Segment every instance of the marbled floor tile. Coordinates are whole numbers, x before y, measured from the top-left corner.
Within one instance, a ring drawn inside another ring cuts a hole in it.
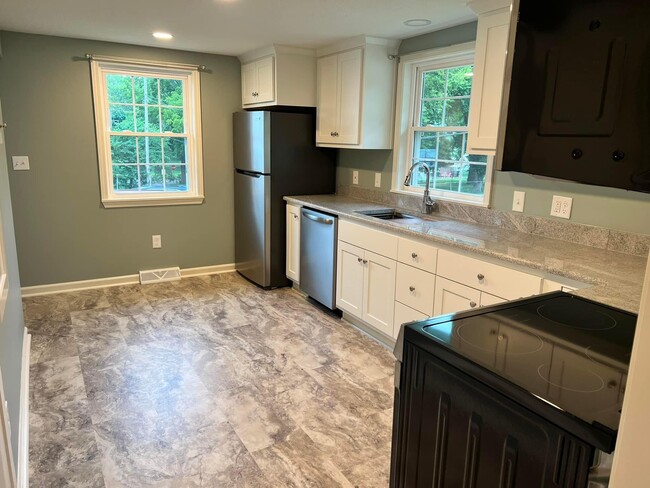
[[[183,296],[182,289],[177,286],[176,282],[172,281],[170,282],[154,283],[142,285],[142,291],[144,295],[151,303],[159,300],[173,298],[182,298]]]
[[[150,309],[150,305],[142,290],[142,285],[126,285],[106,288],[105,291],[106,298],[113,309],[126,313],[141,313]]]
[[[55,336],[71,336],[73,333],[70,317],[62,319],[50,319],[46,318],[32,319],[25,319],[25,324],[30,334],[35,334]]]
[[[30,473],[30,486],[34,488],[106,488],[99,459],[93,461],[85,462],[66,469],[61,469],[40,473]]]
[[[353,486],[332,462],[321,452],[313,441],[300,429],[295,429],[284,441],[253,453],[253,456],[265,475],[270,481],[272,486],[278,486],[297,488],[338,487],[353,488]]]
[[[71,312],[76,311],[103,308],[109,307],[110,305],[106,296],[104,289],[91,289],[68,293],[65,294],[68,305]]]
[[[41,474],[74,469],[82,465],[98,460],[98,451],[94,433],[91,427],[82,429],[68,429],[56,432],[40,432],[37,437],[30,440],[29,456],[30,460],[30,474],[35,476]]]
[[[47,320],[63,322],[69,320],[69,315],[70,309],[65,294],[55,294],[23,298],[24,315],[26,320]]]
[[[31,364],[61,358],[78,356],[79,353],[76,341],[68,336],[46,335],[32,332],[30,358]]]
[[[54,408],[69,403],[86,399],[86,392],[82,375],[80,362],[78,357],[69,357],[36,363],[30,367],[30,408],[50,407]]]
[[[42,433],[51,432],[57,432],[81,430],[87,429],[92,427],[88,400],[85,398],[58,405],[47,405],[31,406],[29,423],[31,439],[38,439]]]
[[[295,430],[297,426],[284,409],[265,397],[256,387],[251,385],[243,388],[229,396],[222,399],[222,405],[225,413],[230,423],[239,437],[250,452],[254,452],[285,440],[290,433]]]

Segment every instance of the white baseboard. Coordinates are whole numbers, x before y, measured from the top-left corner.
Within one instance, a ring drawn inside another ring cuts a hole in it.
[[[21,289],[23,297],[29,297],[59,293],[119,286],[139,283],[139,274],[128,275],[79,281],[40,285],[24,287]],[[181,269],[181,277],[190,277],[231,272],[235,270],[235,263]]]
[[[29,379],[31,344],[31,334],[27,333],[26,327],[25,330],[23,344],[21,375],[19,429],[17,469],[17,488],[29,488]]]

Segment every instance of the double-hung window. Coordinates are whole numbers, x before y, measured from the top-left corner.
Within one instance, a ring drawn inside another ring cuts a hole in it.
[[[492,159],[482,155],[471,155],[467,153],[467,144],[470,100],[473,76],[473,65],[474,53],[472,43],[460,46],[430,51],[403,58],[400,68],[401,103],[398,107],[396,125],[398,146],[395,152],[395,163],[393,190],[405,193],[423,193],[427,174],[420,168],[414,171],[410,186],[404,185],[404,176],[413,164],[422,163],[430,169],[430,193],[436,198],[486,205],[488,201]]]
[[[203,202],[203,184],[199,71],[197,67],[170,65],[96,57],[91,60],[95,117],[102,203],[107,207],[144,206],[178,204],[197,204]]]

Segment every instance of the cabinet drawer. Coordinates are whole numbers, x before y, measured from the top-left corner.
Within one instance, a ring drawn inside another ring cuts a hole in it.
[[[398,237],[387,233],[343,220],[339,220],[338,239],[370,251],[395,260],[397,259]]]
[[[437,271],[438,275],[474,288],[509,300],[539,294],[542,280],[540,277],[458,254],[443,250],[439,250],[438,254]]]
[[[485,307],[483,306],[487,306],[499,304],[508,301],[504,299],[484,292],[481,292],[480,301],[480,306]]]
[[[398,262],[397,267],[396,288],[395,299],[400,302],[428,316],[432,316],[435,287],[435,275],[426,272]]]
[[[427,319],[428,315],[424,314],[405,305],[401,303],[396,301],[395,306],[394,332],[393,337],[397,339],[402,325],[409,322]]]
[[[405,238],[399,238],[398,251],[398,261],[434,274],[436,273],[436,265],[438,249],[432,246]]]

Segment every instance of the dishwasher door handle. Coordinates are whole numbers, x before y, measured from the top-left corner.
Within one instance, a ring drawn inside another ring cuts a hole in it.
[[[320,223],[328,225],[332,225],[335,221],[332,219],[327,219],[311,214],[307,212],[303,211],[302,215],[307,218],[318,223]]]

